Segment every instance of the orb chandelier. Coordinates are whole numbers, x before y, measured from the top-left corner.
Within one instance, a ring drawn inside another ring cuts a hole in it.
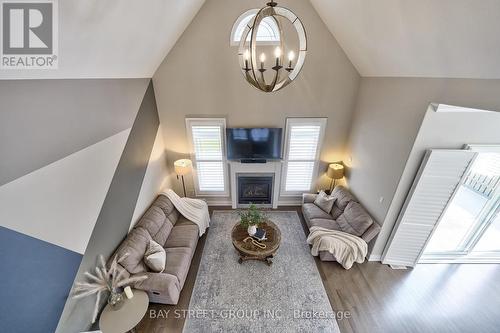
[[[279,6],[272,0],[267,5],[259,10],[246,26],[241,37],[239,45],[238,54],[241,69],[245,78],[251,85],[260,90],[266,92],[272,92],[277,91],[285,87],[293,81],[298,75],[303,66],[307,51],[307,41],[306,32],[302,23],[298,17],[290,10]],[[279,33],[279,40],[273,43],[258,41],[257,36],[258,30],[263,19],[270,17],[275,24]],[[269,52],[273,54],[274,58],[266,64]],[[287,38],[284,35],[288,33]],[[283,58],[287,56],[286,60]]]

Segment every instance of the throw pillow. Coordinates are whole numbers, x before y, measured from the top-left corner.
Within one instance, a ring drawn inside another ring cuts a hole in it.
[[[161,273],[165,269],[166,261],[166,253],[164,248],[153,240],[151,239],[148,247],[144,255],[144,261],[150,270],[154,272]]]
[[[324,191],[320,191],[315,200],[314,203],[317,206],[327,213],[330,213],[331,210],[335,201],[335,198],[331,196],[328,196]]]

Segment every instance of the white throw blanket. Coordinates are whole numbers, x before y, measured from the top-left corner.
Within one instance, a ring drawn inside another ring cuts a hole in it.
[[[210,217],[207,203],[203,200],[188,198],[182,198],[177,195],[173,190],[169,189],[167,191],[162,193],[168,197],[171,201],[177,210],[187,219],[198,225],[199,229],[199,236],[203,235],[209,226],[210,221]]]
[[[341,231],[331,230],[325,228],[313,226],[307,239],[307,243],[312,245],[311,254],[318,257],[319,251],[327,251],[332,254],[341,265],[346,269],[350,269],[354,262],[363,263],[367,253],[367,243],[359,237]]]

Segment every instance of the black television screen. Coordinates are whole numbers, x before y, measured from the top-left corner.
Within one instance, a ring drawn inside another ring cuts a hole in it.
[[[230,128],[226,130],[227,144],[227,150],[228,159],[232,160],[243,159],[281,159],[282,132],[282,128]]]

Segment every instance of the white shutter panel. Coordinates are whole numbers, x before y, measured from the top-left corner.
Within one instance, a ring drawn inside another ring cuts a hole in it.
[[[192,144],[194,153],[196,174],[198,183],[198,190],[201,192],[225,192],[224,162],[223,155],[224,155],[223,144],[223,127],[216,125],[191,125]]]
[[[321,126],[317,125],[310,126],[296,125],[292,125],[290,131],[289,151],[288,156],[288,160],[315,160],[316,156],[317,149],[319,141]]]
[[[224,192],[224,173],[223,162],[204,162],[197,162],[196,165],[199,187],[200,191],[207,192]]]
[[[309,191],[313,180],[313,174],[315,167],[321,132],[321,125],[291,125],[288,141],[287,164],[286,168],[285,189],[286,192],[292,192]]]
[[[417,263],[420,256],[435,227],[436,227],[448,204],[455,192],[469,166],[477,153],[463,150],[429,150],[425,157],[404,204],[393,232],[382,257],[382,263],[387,264],[413,266]]]
[[[205,126],[195,125],[192,126],[193,146],[195,154],[197,160],[211,160],[222,161],[222,145],[221,126]]]
[[[286,180],[286,184],[285,189],[287,192],[294,191],[302,191],[306,192],[310,190],[313,174],[314,166],[315,162],[289,162],[287,167]]]

